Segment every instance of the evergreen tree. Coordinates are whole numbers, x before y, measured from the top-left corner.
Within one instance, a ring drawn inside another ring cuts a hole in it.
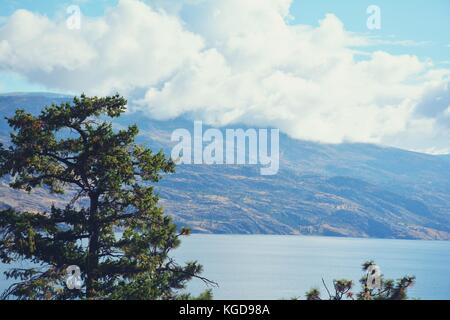
[[[0,260],[6,264],[22,260],[30,261],[30,268],[14,268],[6,272],[6,277],[15,279],[15,283],[3,293],[2,298],[37,299],[174,299],[179,297],[178,293],[193,276],[211,283],[200,275],[202,268],[197,262],[190,262],[183,266],[176,263],[168,253],[180,244],[179,236],[189,234],[187,228],[177,232],[176,226],[158,205],[158,197],[154,194],[153,185],[161,179],[163,173],[174,173],[174,163],[161,152],[156,153],[134,142],[139,129],[134,125],[122,130],[114,130],[108,118],[119,117],[126,109],[126,100],[118,95],[103,98],[82,96],[70,103],[54,104],[44,109],[37,117],[18,109],[14,116],[7,119],[12,128],[11,145],[7,148],[0,145],[0,176],[10,177],[10,187],[30,192],[35,188],[44,188],[53,193],[69,193],[73,198],[64,208],[52,206],[47,212],[21,212],[11,209],[0,212]],[[66,269],[70,265],[80,266],[83,283],[81,290],[69,290],[65,283]],[[211,297],[207,291],[202,297]]]
[[[328,296],[328,300],[356,300],[354,299],[363,300],[403,300],[407,299],[407,289],[413,285],[415,281],[415,276],[405,276],[396,281],[388,279],[384,279],[381,275],[380,282],[380,287],[376,289],[371,289],[368,285],[368,271],[371,265],[372,266],[376,264],[372,261],[368,261],[362,265],[362,269],[365,274],[360,281],[362,287],[361,291],[356,294],[352,291],[353,287],[353,281],[345,279],[333,280],[333,288],[330,290],[322,278],[322,281]],[[305,295],[307,300],[322,300],[320,289],[312,288]]]

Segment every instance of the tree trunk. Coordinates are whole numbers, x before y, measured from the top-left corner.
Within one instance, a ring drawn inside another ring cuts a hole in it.
[[[86,295],[88,299],[95,297],[95,289],[97,281],[97,275],[99,247],[99,236],[98,213],[98,195],[90,195],[90,210],[89,225],[90,233],[88,253],[87,259],[86,278]]]

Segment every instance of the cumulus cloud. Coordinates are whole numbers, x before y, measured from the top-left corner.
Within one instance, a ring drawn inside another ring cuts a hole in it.
[[[436,68],[431,61],[423,61],[412,55],[394,55],[381,51],[366,51],[372,40],[348,31],[338,17],[328,13],[316,27],[290,23],[290,0],[186,0],[182,2],[156,1],[151,6],[136,0],[123,0],[115,7],[110,9],[100,18],[84,18],[81,30],[67,30],[64,21],[51,21],[47,18],[21,9],[13,14],[0,29],[0,69],[19,73],[31,80],[53,88],[104,95],[117,91],[129,96],[134,109],[139,109],[152,118],[169,119],[183,115],[189,115],[215,125],[242,123],[247,125],[277,127],[294,138],[333,143],[348,141],[383,143],[413,149],[450,148],[449,128],[445,124],[450,112],[444,102],[433,104],[433,97],[442,93],[443,88],[447,88],[443,100],[448,98],[449,70]]]
[[[3,70],[16,71],[27,76],[30,80],[43,83],[51,87],[73,91],[103,94],[119,91],[126,93],[138,88],[148,88],[159,83],[169,77],[192,59],[196,57],[204,45],[201,37],[185,30],[180,20],[176,17],[157,12],[141,2],[132,0],[119,1],[118,6],[108,11],[105,17],[97,19],[83,18],[80,31],[67,29],[65,21],[54,22],[45,17],[23,10],[16,11],[9,19],[5,26],[0,29],[0,65]]]

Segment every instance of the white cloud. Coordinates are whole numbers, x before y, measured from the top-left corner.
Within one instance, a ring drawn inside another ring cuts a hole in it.
[[[189,114],[212,124],[225,125],[238,122],[250,125],[275,126],[296,138],[335,143],[350,141],[383,143],[415,149],[442,149],[450,147],[449,130],[440,124],[443,112],[431,116],[415,111],[423,99],[449,80],[449,69],[438,69],[429,61],[422,61],[412,55],[393,55],[382,51],[362,53],[355,48],[372,45],[373,40],[347,31],[341,21],[333,14],[326,15],[317,27],[290,24],[290,0],[219,0],[215,1],[193,0],[164,2],[164,10],[159,6],[152,7],[135,0],[122,0],[103,17],[94,19],[84,18],[81,31],[66,30],[64,21],[55,22],[23,10],[10,17],[0,31],[0,69],[17,72],[36,82],[64,90],[101,94],[118,91],[131,96],[136,105],[151,117],[166,119]]]
[[[40,16],[24,10],[19,10],[12,15],[5,26],[0,30],[0,66],[5,70],[11,70],[24,74],[33,81],[41,82],[49,86],[74,91],[85,91],[89,93],[105,94],[119,90],[126,93],[137,88],[148,88],[167,78],[196,56],[203,46],[202,38],[185,30],[177,18],[153,10],[139,1],[124,0],[115,8],[108,12],[106,16],[100,19],[83,18],[81,30],[68,30],[64,21],[54,23],[46,17]]]

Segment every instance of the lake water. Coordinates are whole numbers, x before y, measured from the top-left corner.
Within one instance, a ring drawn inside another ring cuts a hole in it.
[[[219,283],[220,288],[213,288],[215,299],[288,299],[294,297],[304,297],[304,293],[311,287],[317,287],[324,291],[321,282],[321,278],[331,285],[332,278],[348,278],[354,280],[358,289],[362,273],[360,265],[367,260],[375,260],[387,278],[397,278],[407,274],[416,275],[417,282],[408,295],[412,298],[429,299],[450,299],[450,242],[397,240],[363,239],[316,237],[284,236],[253,235],[249,236],[233,235],[193,235],[183,239],[181,247],[173,254],[179,262],[193,260],[198,260],[204,267],[204,276]],[[189,287],[189,291],[195,293],[203,291],[206,287],[200,280],[194,280]],[[6,287],[6,282],[0,278],[0,291]],[[0,271],[6,267],[0,265]]]
[[[359,290],[359,280],[362,276],[361,265],[364,261],[373,260],[379,265],[383,274],[388,278],[397,278],[407,274],[417,276],[417,282],[410,292],[410,298],[431,299],[450,299],[450,242],[428,241],[341,238],[318,237],[252,235],[248,236],[232,235],[192,235],[184,240],[176,255],[179,261],[197,259],[204,267],[204,276],[219,283],[220,287],[213,290],[215,299],[284,299],[300,296],[304,299],[304,294],[310,287],[318,287],[324,292],[321,281],[322,276],[330,286],[332,279],[346,278],[354,280]],[[198,292],[206,287],[200,282],[195,280],[190,287],[190,291]]]

